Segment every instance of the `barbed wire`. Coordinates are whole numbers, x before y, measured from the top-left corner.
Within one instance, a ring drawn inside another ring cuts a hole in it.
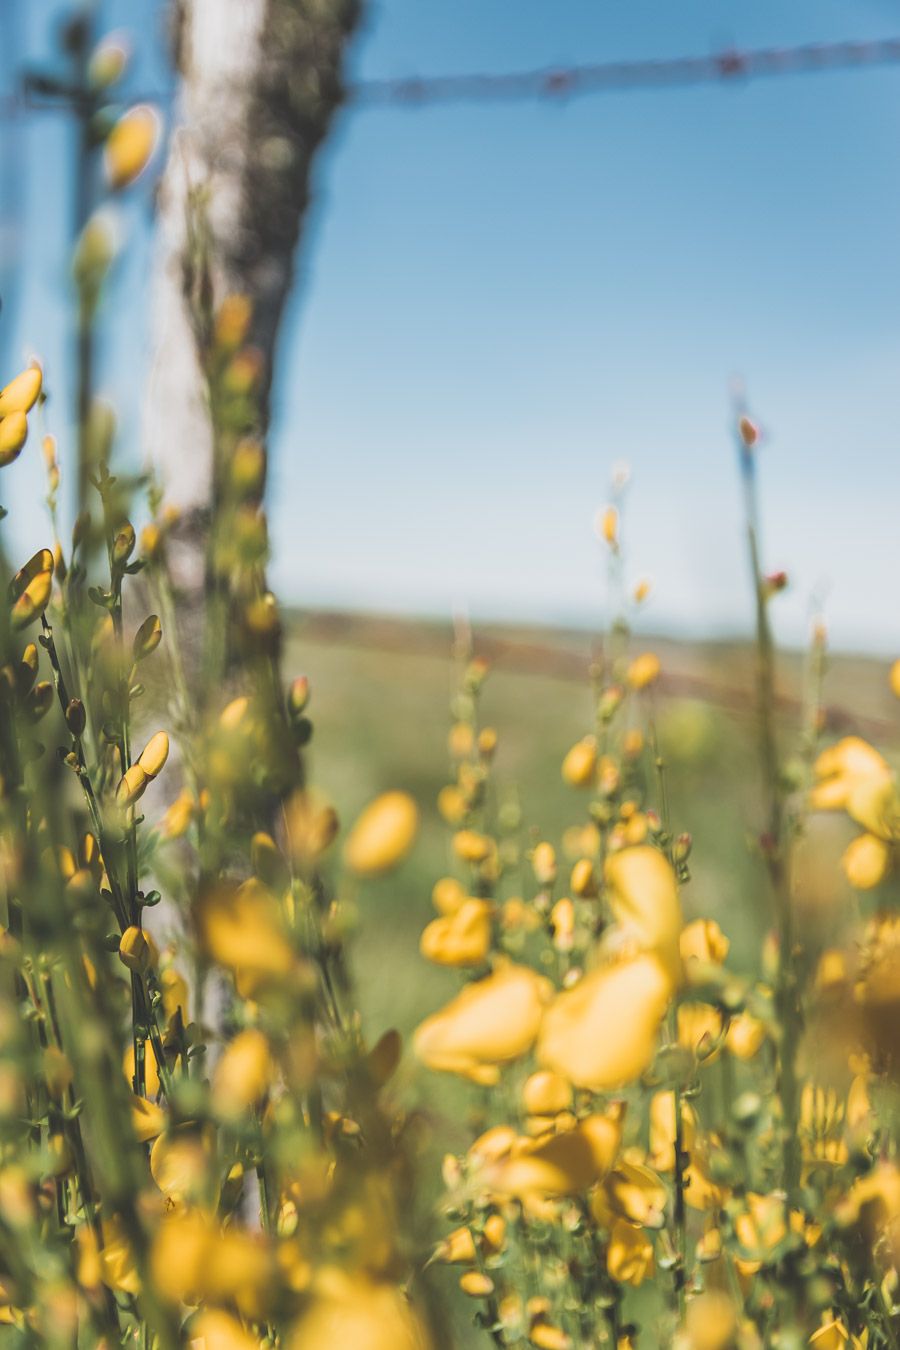
[[[560,99],[633,89],[672,88],[719,81],[732,82],[759,78],[900,63],[900,37],[867,42],[851,41],[742,51],[736,47],[706,56],[598,63],[534,69],[506,74],[478,74],[423,78],[369,80],[351,87],[350,101],[365,106],[416,106],[435,103],[509,101],[539,98]]]
[[[640,89],[671,89],[714,82],[739,83],[756,79],[900,64],[900,36],[869,41],[846,41],[744,50],[731,48],[707,55],[534,68],[510,73],[480,73],[425,77],[414,76],[357,81],[348,85],[347,100],[351,106],[362,108],[395,107],[416,108],[438,104],[506,102],[539,99],[563,100],[597,94]],[[56,92],[38,87],[26,77],[19,88],[0,97],[0,113],[8,114],[64,108],[69,100],[62,85]],[[168,102],[173,91],[161,90],[151,93],[129,94],[131,101]]]

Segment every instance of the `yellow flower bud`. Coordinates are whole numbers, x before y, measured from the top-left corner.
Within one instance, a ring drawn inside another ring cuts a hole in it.
[[[543,1320],[538,1320],[532,1326],[529,1333],[529,1342],[539,1350],[571,1350],[572,1342],[570,1337],[560,1328],[554,1324]]]
[[[613,549],[618,549],[618,513],[615,507],[609,506],[599,513],[597,520],[597,531],[600,537]]]
[[[104,162],[107,181],[114,190],[119,190],[133,183],[147,166],[160,139],[161,123],[159,115],[154,108],[145,103],[129,109],[117,122],[108,136],[104,151]]]
[[[462,721],[453,725],[448,736],[448,747],[451,757],[455,759],[462,759],[471,754],[474,743],[473,731],[470,725]]]
[[[468,810],[468,806],[465,796],[458,786],[454,784],[444,786],[439,792],[437,800],[438,811],[444,820],[451,826],[459,826],[465,818]]]
[[[88,67],[88,79],[93,89],[107,89],[119,81],[124,74],[128,64],[129,51],[120,34],[114,33],[103,38],[97,45],[91,55]]]
[[[119,957],[123,964],[134,973],[143,974],[148,970],[152,962],[153,948],[148,934],[141,928],[135,925],[130,925],[122,935],[119,944]]]
[[[628,683],[634,690],[642,690],[657,680],[662,666],[657,655],[648,651],[636,658],[629,667],[627,674]]]
[[[850,843],[842,856],[841,864],[848,881],[856,889],[862,890],[874,888],[882,882],[890,869],[892,857],[890,845],[872,833],[863,833]]]
[[[169,739],[165,732],[161,731],[156,733],[147,744],[140,756],[138,762],[140,766],[149,779],[156,778],[164,766],[168,757],[169,749]]]
[[[572,869],[570,880],[570,888],[574,894],[582,898],[592,898],[598,894],[597,881],[591,860],[587,858],[582,858],[575,863]]]
[[[141,624],[134,637],[132,649],[134,662],[139,662],[153,653],[161,642],[162,632],[160,621],[158,615],[152,614]]]
[[[440,914],[449,915],[457,912],[467,898],[465,889],[457,879],[450,877],[445,877],[438,880],[435,884],[432,891],[432,901],[435,908]]]
[[[550,885],[555,881],[557,872],[555,849],[549,843],[545,841],[537,844],[533,851],[531,860],[533,872],[539,885],[544,886]]]
[[[117,788],[116,796],[121,806],[129,806],[135,803],[142,795],[150,780],[139,763],[135,763],[126,770]]]
[[[522,1102],[525,1110],[529,1115],[552,1116],[571,1107],[573,1096],[572,1088],[568,1080],[559,1074],[546,1070],[539,1070],[527,1079],[522,1090]]]
[[[495,753],[498,741],[498,735],[495,729],[491,727],[485,727],[480,731],[477,744],[479,753],[483,758],[488,759],[492,757]]]
[[[196,810],[196,804],[190,791],[185,788],[169,806],[161,819],[157,828],[160,835],[163,839],[173,840],[181,837],[186,833],[190,826]]]
[[[0,418],[6,418],[13,413],[25,414],[31,410],[40,395],[42,386],[42,371],[39,365],[35,364],[19,374],[0,391]]]
[[[0,467],[4,467],[11,463],[17,458],[27,439],[28,429],[27,419],[24,413],[17,411],[11,413],[0,421]]]
[[[140,550],[143,557],[153,560],[158,554],[162,539],[162,535],[158,525],[151,522],[143,528],[140,538]]]
[[[407,856],[413,845],[418,827],[418,809],[412,797],[407,792],[391,791],[381,795],[368,805],[356,820],[346,841],[344,855],[347,866],[360,877],[379,875],[395,867]]]
[[[476,1259],[476,1249],[471,1230],[467,1227],[460,1227],[449,1234],[439,1245],[435,1254],[436,1259],[448,1264],[473,1264]]]
[[[491,837],[469,829],[456,832],[453,841],[453,847],[456,854],[462,861],[474,864],[483,862],[492,855],[494,847]]]
[[[577,743],[567,752],[562,767],[562,778],[570,785],[576,787],[588,787],[593,783],[597,760],[597,745],[595,736],[587,736]]]
[[[47,548],[37,552],[16,575],[12,582],[11,591],[15,598],[11,613],[11,622],[14,629],[22,629],[42,614],[50,599],[53,575],[53,553]]]
[[[495,1287],[494,1283],[488,1275],[477,1271],[467,1271],[460,1277],[459,1284],[461,1291],[469,1297],[478,1298],[484,1298],[490,1296],[494,1291]]]

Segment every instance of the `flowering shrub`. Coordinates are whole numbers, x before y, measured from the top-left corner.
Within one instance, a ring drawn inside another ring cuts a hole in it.
[[[467,662],[450,710],[453,780],[439,793],[438,808],[450,827],[454,871],[436,882],[432,898],[438,914],[421,934],[423,956],[461,971],[460,993],[420,1024],[415,1051],[426,1067],[468,1078],[482,1095],[472,1144],[444,1161],[446,1231],[434,1259],[462,1268],[458,1286],[480,1306],[475,1319],[499,1347],[677,1346],[690,1350],[896,1345],[900,1196],[895,1129],[900,963],[897,917],[884,890],[870,909],[847,917],[838,947],[799,931],[795,912],[795,845],[805,834],[810,812],[842,811],[861,829],[842,857],[847,880],[862,893],[878,887],[889,874],[900,833],[900,800],[894,775],[878,751],[854,735],[820,750],[824,631],[814,631],[805,712],[795,755],[783,758],[776,733],[769,602],[785,583],[760,571],[755,489],[757,428],[743,415],[737,427],[758,623],[759,725],[766,825],[756,844],[768,872],[773,926],[755,971],[731,968],[728,937],[712,918],[683,919],[681,896],[690,881],[691,838],[669,816],[666,758],[655,726],[660,661],[651,651],[632,656],[625,606],[594,669],[595,722],[561,762],[562,777],[585,803],[560,840],[522,841],[516,814],[496,807],[492,781],[497,734],[479,723],[479,698],[488,670],[477,658]],[[615,595],[623,594],[618,502],[598,519]]]

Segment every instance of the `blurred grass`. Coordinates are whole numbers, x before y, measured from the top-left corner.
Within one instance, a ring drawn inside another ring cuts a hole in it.
[[[416,1024],[460,988],[460,976],[427,964],[418,953],[420,931],[434,914],[429,896],[435,879],[453,870],[446,829],[435,808],[436,795],[448,778],[448,703],[455,676],[450,626],[315,613],[292,617],[284,673],[309,675],[312,688],[311,780],[333,801],[346,828],[366,801],[387,788],[406,788],[421,803],[422,829],[412,857],[391,877],[368,884],[354,897],[359,917],[351,954],[366,1035],[372,1041],[389,1026],[397,1027],[407,1043]],[[635,638],[634,653],[653,648],[662,658],[664,677],[654,698],[661,749],[667,764],[673,830],[692,834],[691,883],[682,891],[686,918],[714,917],[732,940],[730,963],[738,970],[755,973],[771,914],[766,875],[752,848],[761,821],[755,741],[753,653],[744,643],[693,644]],[[586,797],[563,784],[559,766],[568,747],[593,727],[589,675],[593,641],[586,633],[489,627],[475,633],[475,648],[493,659],[482,702],[482,720],[500,734],[493,777],[520,797],[524,830],[559,845],[564,828],[584,820]],[[829,736],[854,732],[874,737],[883,749],[898,730],[896,703],[888,689],[886,662],[862,657],[832,657],[825,687]],[[812,823],[797,872],[797,903],[809,921],[811,947],[822,947],[852,901],[836,862],[848,837],[846,825],[830,817]],[[434,1183],[419,1220],[424,1241],[431,1240],[429,1212],[439,1193],[438,1156],[449,1150],[464,1151],[471,1137],[467,1116],[478,1095],[449,1077],[427,1073],[407,1054],[397,1083],[406,1099],[426,1108],[431,1125]],[[778,687],[785,750],[800,727],[803,657],[791,653],[779,660]],[[450,1314],[451,1344],[474,1344],[470,1307],[454,1297]],[[456,1288],[451,1272],[439,1273],[439,1288]]]

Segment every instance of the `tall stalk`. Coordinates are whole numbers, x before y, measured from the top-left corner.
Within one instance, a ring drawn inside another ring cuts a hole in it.
[[[778,964],[775,992],[775,1005],[781,1032],[777,1065],[778,1089],[783,1115],[782,1185],[789,1199],[796,1191],[800,1177],[800,1147],[797,1129],[799,1102],[796,1058],[801,1025],[788,854],[790,841],[785,784],[779,752],[775,702],[775,648],[767,606],[770,588],[762,569],[757,481],[757,429],[739,407],[737,418],[737,444],[742,483],[745,527],[755,610],[757,729],[762,789],[765,806],[765,828],[761,837],[761,849],[770,882],[778,940]]]

